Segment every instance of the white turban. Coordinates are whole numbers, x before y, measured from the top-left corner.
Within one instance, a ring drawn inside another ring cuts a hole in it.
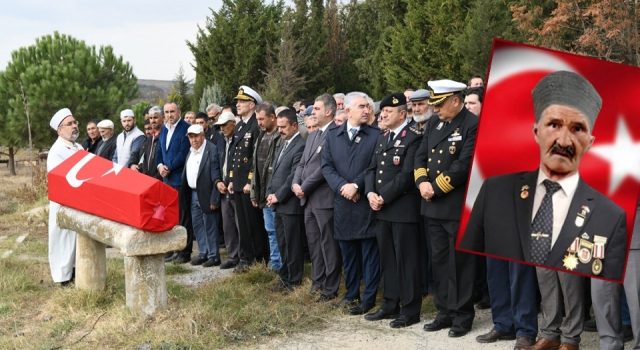
[[[97,125],[98,128],[110,129],[114,129],[114,123],[110,120],[107,119],[100,121]]]
[[[55,114],[50,121],[50,125],[53,129],[57,131],[57,129],[63,120],[67,117],[72,115],[71,111],[67,108],[64,108],[55,113]]]

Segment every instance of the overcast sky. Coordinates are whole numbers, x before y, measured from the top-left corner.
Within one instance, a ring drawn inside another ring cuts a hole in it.
[[[219,10],[222,0],[119,0],[99,1],[77,0],[21,0],[19,1],[4,1],[0,13],[0,70],[3,70],[11,59],[11,53],[18,48],[35,44],[36,38],[58,31],[84,41],[89,45],[98,47],[108,45],[112,46],[116,55],[121,56],[132,65],[134,73],[140,79],[172,80],[182,63],[189,79],[195,77],[192,67],[193,57],[186,44],[186,40],[195,41],[198,25],[204,28],[206,17],[211,15],[210,9]]]

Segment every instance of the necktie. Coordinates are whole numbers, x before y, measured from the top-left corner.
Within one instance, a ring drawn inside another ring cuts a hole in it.
[[[394,131],[393,133],[392,131],[389,136],[388,143],[387,141],[387,146],[388,148],[390,143],[391,144],[394,139],[395,135]]]
[[[231,141],[231,139],[227,140],[224,141],[226,141],[225,150],[225,155],[223,165],[223,176],[226,180],[227,176],[227,168],[228,160],[229,148]]]
[[[284,145],[283,146],[282,150],[279,155],[277,162],[279,163],[282,156],[288,146],[289,142],[290,141],[285,141]]]
[[[352,128],[349,130],[350,134],[350,139],[352,142],[354,138],[357,133],[357,130],[355,128]]]
[[[531,252],[532,262],[538,264],[543,264],[546,260],[551,248],[553,229],[553,208],[552,195],[561,188],[560,184],[548,180],[544,180],[543,183],[546,189],[546,193],[537,212],[532,224]]]

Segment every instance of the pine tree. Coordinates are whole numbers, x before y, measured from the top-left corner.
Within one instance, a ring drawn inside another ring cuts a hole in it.
[[[221,87],[218,83],[214,81],[212,85],[205,87],[202,96],[199,101],[199,111],[204,112],[209,105],[213,103],[217,104],[220,106],[224,105],[226,101]]]
[[[187,111],[192,109],[191,103],[191,98],[192,80],[188,80],[185,75],[184,70],[181,63],[178,72],[175,76],[172,88],[175,87],[176,92],[179,97],[181,109]]]
[[[128,107],[128,102],[138,96],[137,79],[133,74],[131,66],[120,57],[114,56],[111,46],[103,46],[98,49],[72,37],[56,33],[36,39],[36,44],[12,52],[12,58],[0,78],[0,96],[6,103],[0,110],[2,125],[0,129],[0,139],[6,147],[22,147],[28,144],[28,128],[20,88],[21,83],[28,100],[34,147],[49,147],[58,135],[49,126],[49,119],[61,108],[69,108],[73,113],[75,118],[85,125],[90,119],[112,119],[117,121],[118,112]]]

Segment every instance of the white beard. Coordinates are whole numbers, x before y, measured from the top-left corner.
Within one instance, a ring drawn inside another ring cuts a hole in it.
[[[426,113],[422,115],[418,115],[414,113],[413,118],[413,120],[417,123],[424,123],[428,120],[429,120],[433,113],[431,109],[428,109]]]

